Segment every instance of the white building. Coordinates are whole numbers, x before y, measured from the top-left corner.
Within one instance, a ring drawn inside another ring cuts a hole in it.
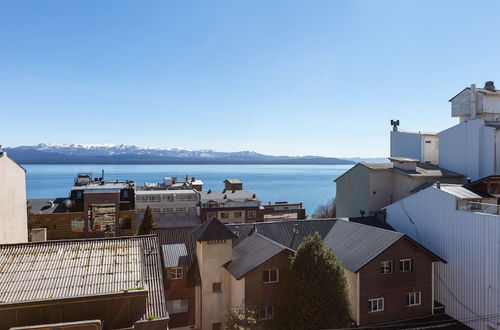
[[[435,253],[443,257],[448,263],[435,265],[434,281],[436,290],[435,299],[446,307],[446,313],[476,329],[500,329],[500,219],[496,196],[487,194],[477,194],[459,185],[440,184],[429,187],[386,207],[387,222],[398,231],[405,233]],[[496,191],[496,186],[491,185]]]
[[[193,189],[175,190],[164,189],[148,190],[137,190],[135,192],[136,224],[138,230],[142,221],[146,207],[149,206],[151,209],[156,221],[156,227],[168,227],[191,226],[197,226],[200,222],[200,199],[199,192]]]
[[[439,136],[435,133],[410,132],[396,131],[391,131],[390,138],[390,153],[391,157],[400,157],[416,159],[423,163],[429,163],[435,165],[439,165]]]
[[[15,162],[8,157],[6,152],[3,153],[0,145],[0,244],[28,242],[27,212],[26,189],[25,174],[25,170]]]

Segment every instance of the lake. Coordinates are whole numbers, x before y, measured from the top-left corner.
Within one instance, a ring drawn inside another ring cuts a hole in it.
[[[76,173],[82,172],[91,173],[95,176],[100,176],[103,169],[105,173],[105,180],[132,180],[139,184],[147,182],[161,182],[164,176],[176,176],[181,181],[184,175],[193,176],[200,179],[204,182],[204,190],[223,190],[223,181],[228,178],[241,179],[244,189],[252,190],[263,203],[280,201],[297,202],[302,201],[307,213],[311,215],[318,205],[325,203],[335,195],[335,185],[333,180],[353,166],[349,165],[156,165],[128,165],[124,164],[116,165],[86,165],[73,164],[49,165],[38,164],[32,165],[25,164],[27,184],[27,198],[44,198],[67,197],[72,186]]]

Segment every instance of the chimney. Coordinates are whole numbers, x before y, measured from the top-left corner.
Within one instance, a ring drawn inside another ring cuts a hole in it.
[[[492,81],[486,81],[485,84],[484,89],[494,92],[496,92],[495,85],[494,87],[494,82]]]
[[[441,186],[440,181],[436,181],[436,187],[439,189],[441,189]]]

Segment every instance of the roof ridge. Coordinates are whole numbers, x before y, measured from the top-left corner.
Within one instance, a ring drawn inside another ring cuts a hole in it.
[[[38,241],[26,242],[14,243],[0,244],[0,248],[8,246],[34,245],[50,244],[59,243],[69,243],[73,242],[92,241],[118,240],[127,239],[125,240],[131,239],[135,239],[142,240],[143,238],[158,237],[158,234],[149,234],[145,235],[124,236],[112,237],[100,237],[88,238],[66,239],[54,240]]]
[[[394,233],[400,234],[402,236],[406,234],[399,232],[395,230],[391,230],[383,228],[372,226],[365,224],[358,223],[356,222],[352,222],[348,220],[341,220],[347,223],[355,225],[364,227],[368,227],[372,228],[376,230],[385,231],[389,232]]]
[[[292,252],[295,252],[295,250],[284,245],[266,236],[259,233],[259,232],[255,232],[245,238],[242,242],[246,239],[251,237],[254,235],[256,235],[277,246],[281,248],[286,249]]]

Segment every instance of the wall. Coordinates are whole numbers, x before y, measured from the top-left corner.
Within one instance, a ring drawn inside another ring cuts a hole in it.
[[[369,169],[361,164],[357,164],[338,178],[336,180],[336,199],[337,217],[356,217],[360,216],[360,210],[362,209],[366,211],[367,216],[369,212]]]
[[[374,212],[378,211],[382,208],[392,203],[393,199],[393,194],[392,190],[394,177],[395,174],[393,169],[388,169],[386,170],[373,170],[369,171],[369,189],[368,194],[369,198],[368,211],[365,215],[367,216]]]
[[[229,274],[223,266],[227,262],[232,259],[232,240],[226,240],[225,244],[213,244],[211,245],[206,242],[196,242],[196,253],[200,271],[200,276],[202,280],[201,291],[201,325],[202,329],[211,329],[213,323],[221,322],[223,324],[225,320],[225,316],[229,310],[230,306],[230,291]],[[222,292],[216,294],[212,290],[212,283],[220,282],[222,285]]]
[[[422,160],[422,138],[421,134],[417,133],[394,131],[390,131],[390,157],[404,157]]]
[[[430,187],[387,207],[387,220],[389,224],[399,231],[407,234],[446,260],[447,264],[435,263],[435,276],[436,300],[445,305],[447,314],[458,319],[474,318],[478,315],[492,315],[498,313],[500,304],[500,262],[498,258],[500,254],[500,216],[456,210],[456,197],[434,187]],[[486,329],[486,321],[469,323],[468,325],[477,329]],[[498,325],[488,324],[493,328],[499,329]]]
[[[452,110],[452,117],[459,117],[470,116],[471,114],[471,90],[469,89],[465,89],[456,96],[451,100]]]
[[[358,273],[352,272],[344,267],[344,273],[346,277],[346,283],[347,281],[349,299],[351,307],[351,316],[358,326],[359,324],[359,278]]]
[[[0,244],[27,242],[28,238],[27,221],[27,207],[26,194],[25,171],[11,159],[7,157],[7,153],[0,154],[0,220],[1,224],[0,237]]]
[[[439,135],[423,134],[422,137],[422,157],[421,161],[425,163],[426,162],[436,165],[440,164],[439,163]]]
[[[164,268],[164,278],[167,300],[186,299],[188,300],[188,311],[183,313],[176,313],[172,314],[169,310],[170,319],[169,324],[170,329],[195,325],[196,317],[196,286],[190,286],[188,280],[187,275],[188,267],[183,267],[183,275],[182,279],[172,279],[169,272],[170,268]]]

